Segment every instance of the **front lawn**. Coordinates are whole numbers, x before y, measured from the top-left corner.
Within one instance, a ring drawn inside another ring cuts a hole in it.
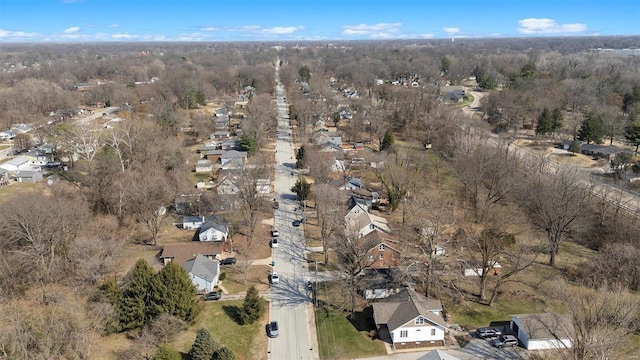
[[[371,319],[367,319],[365,315],[361,312],[357,313],[356,318],[353,323],[348,319],[349,315],[348,312],[339,311],[328,306],[327,307],[316,309],[315,313],[317,334],[320,354],[320,359],[349,359],[385,355],[386,351],[382,341],[374,339],[370,336],[370,331],[372,330]]]
[[[191,326],[188,331],[182,333],[179,337],[173,344],[176,349],[184,353],[188,353],[199,329],[204,328],[208,330],[214,339],[224,346],[228,347],[236,356],[237,360],[261,359],[266,357],[266,352],[268,340],[264,329],[267,321],[268,311],[264,315],[261,320],[249,325],[239,325],[235,320],[237,310],[242,306],[243,300],[237,300],[235,301],[210,301],[205,304],[202,313],[199,317],[195,325]]]

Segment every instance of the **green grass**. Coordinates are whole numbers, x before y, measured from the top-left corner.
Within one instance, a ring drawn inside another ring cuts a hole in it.
[[[196,331],[201,328],[205,328],[211,333],[213,338],[222,345],[233,351],[237,359],[239,360],[252,358],[252,352],[256,349],[262,349],[261,339],[265,342],[264,326],[262,321],[258,321],[253,324],[247,325],[239,325],[234,319],[236,310],[242,306],[243,300],[235,301],[207,302],[204,307],[202,313],[194,326],[190,327],[190,331],[183,334],[174,344],[178,350],[187,354],[195,338]],[[263,315],[267,316],[268,311]]]
[[[544,312],[546,307],[543,302],[535,300],[527,300],[520,298],[509,298],[501,299],[499,298],[492,307],[468,301],[464,306],[449,308],[452,322],[467,328],[474,328],[488,326],[491,321],[509,321],[510,315],[517,314]]]
[[[369,336],[369,332],[372,327],[369,323],[361,314],[356,316],[356,322],[352,323],[347,319],[348,314],[343,312],[326,307],[325,309],[317,309],[315,313],[320,356],[321,359],[351,359],[355,358],[377,356],[386,354],[384,344],[379,340],[374,340]]]

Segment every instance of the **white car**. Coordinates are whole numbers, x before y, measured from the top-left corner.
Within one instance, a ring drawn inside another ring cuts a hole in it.
[[[277,248],[278,246],[278,238],[274,237],[273,239],[272,237],[271,243],[271,247],[273,248]]]
[[[272,284],[276,284],[279,283],[279,277],[277,273],[277,272],[273,271],[270,278]]]

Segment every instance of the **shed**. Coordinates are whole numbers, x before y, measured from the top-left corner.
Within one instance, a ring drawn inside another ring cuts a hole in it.
[[[572,324],[566,316],[550,313],[540,313],[538,314],[525,314],[511,315],[510,328],[519,340],[523,347],[529,350],[558,349],[572,348]]]
[[[14,176],[16,180],[16,181],[20,182],[33,183],[37,183],[43,180],[43,177],[42,172],[38,171],[24,170],[20,170],[22,171],[17,171]]]

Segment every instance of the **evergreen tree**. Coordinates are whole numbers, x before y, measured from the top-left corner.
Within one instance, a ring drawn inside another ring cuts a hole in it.
[[[304,176],[300,176],[295,184],[291,189],[292,192],[296,193],[299,199],[299,200],[303,201],[307,199],[310,195],[311,193],[311,186],[306,180]]]
[[[633,122],[627,126],[625,133],[625,137],[626,141],[629,145],[635,146],[635,152],[637,153],[640,146],[640,121],[635,121]]]
[[[170,346],[165,344],[166,345],[160,345],[156,350],[156,351],[153,356],[153,360],[181,360],[182,358],[180,354],[177,350]]]
[[[538,117],[535,132],[538,135],[545,135],[552,132],[553,122],[551,113],[548,108],[545,107],[542,112]]]
[[[244,150],[250,153],[254,153],[259,149],[255,140],[249,136],[245,135],[242,135],[239,140],[239,144],[242,148]]]
[[[196,338],[193,344],[189,353],[192,360],[211,360],[216,350],[220,348],[220,346],[212,337],[208,330],[204,329],[200,329],[197,334]]]
[[[148,263],[143,259],[139,259],[127,276],[128,280],[128,284],[123,293],[123,298],[120,316],[120,320],[123,331],[142,327],[150,321],[149,312],[149,292],[151,280],[154,275],[154,271]]]
[[[301,79],[303,82],[307,82],[309,81],[311,76],[309,67],[306,65],[302,65],[299,69],[299,75]]]
[[[306,152],[304,145],[301,145],[299,149],[296,152],[296,168],[302,168],[304,167],[305,159],[305,150]]]
[[[380,150],[386,150],[392,147],[395,142],[395,139],[393,133],[391,129],[387,129],[384,135],[381,143]]]
[[[551,126],[551,133],[554,133],[563,127],[563,116],[562,112],[560,108],[555,108],[551,116],[552,121]]]
[[[106,319],[105,330],[108,334],[113,333],[121,332],[121,326],[120,322],[122,317],[123,293],[118,286],[114,279],[109,279],[99,287],[98,293],[90,301],[107,302],[112,305],[116,313],[115,319]]]
[[[580,153],[581,151],[581,143],[580,141],[576,139],[577,140],[573,140],[568,150],[573,153]]]
[[[212,360],[235,360],[236,358],[234,353],[226,347],[220,347],[219,349],[215,351]]]
[[[265,306],[262,298],[259,296],[258,291],[253,285],[247,292],[242,307],[239,311],[240,322],[242,325],[251,324],[259,319],[264,314],[265,310]]]
[[[448,57],[444,56],[441,60],[440,71],[445,74],[447,74],[449,71],[451,65],[451,61]]]
[[[588,144],[592,142],[598,144],[602,143],[602,139],[604,135],[604,125],[603,120],[601,116],[592,112],[587,115],[582,124],[578,132],[577,138],[582,141],[586,142]]]
[[[170,262],[159,272],[154,276],[151,282],[150,292],[151,300],[151,307],[150,316],[155,317],[161,314],[167,314],[175,316],[189,323],[194,321],[200,310],[198,306],[196,297],[197,291],[191,280],[186,272],[180,265]]]

